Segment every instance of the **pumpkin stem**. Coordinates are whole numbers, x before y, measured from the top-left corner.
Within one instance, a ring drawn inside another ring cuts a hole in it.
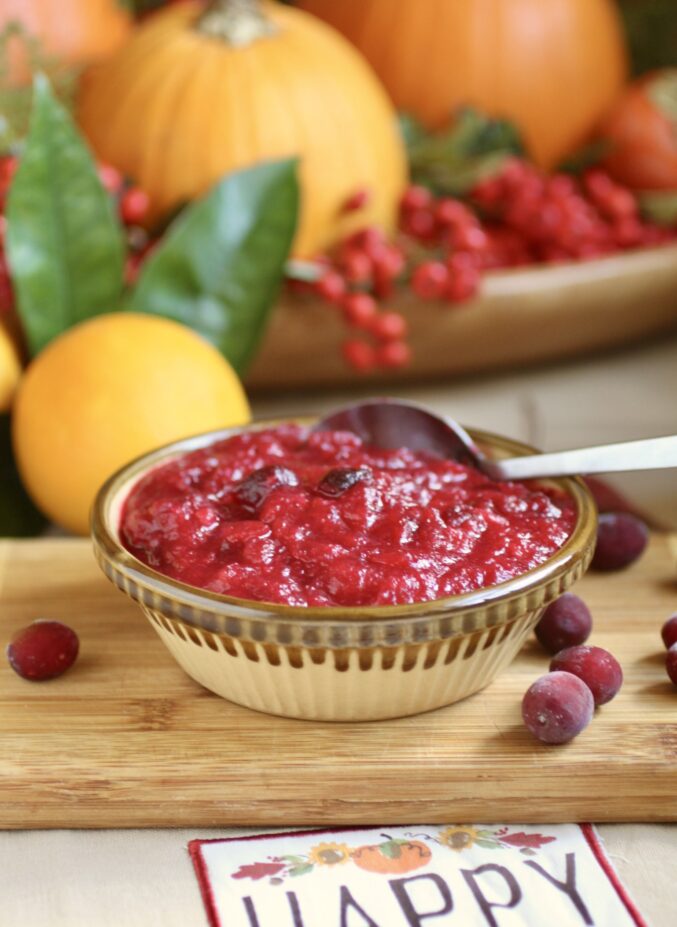
[[[277,28],[265,15],[261,7],[260,0],[212,0],[207,9],[197,21],[196,28],[203,34],[226,41],[230,46],[246,46],[260,38],[277,34]]]

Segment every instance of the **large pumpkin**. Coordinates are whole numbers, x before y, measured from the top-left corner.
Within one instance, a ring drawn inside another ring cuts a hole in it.
[[[462,104],[472,104],[490,114],[510,117],[520,126],[533,158],[548,168],[582,142],[620,90],[626,70],[626,53],[618,13],[613,0],[339,0],[299,0],[300,5],[335,26],[363,52],[383,81],[397,107],[418,116],[430,129],[445,125],[454,109]]]
[[[406,179],[405,157],[393,109],[384,90],[360,55],[336,32],[306,13],[277,4],[252,0],[218,0],[208,5],[194,2],[179,3],[151,16],[118,54],[86,75],[79,94],[78,117],[98,156],[130,175],[151,197],[153,218],[168,212],[182,202],[202,193],[223,174],[268,159],[299,155],[301,162],[302,211],[294,249],[296,255],[313,255],[359,223],[374,223],[389,227],[394,223],[397,203]],[[347,198],[363,187],[370,191],[370,200],[358,216],[341,212]]]
[[[0,5],[0,32],[15,24],[31,39],[37,40],[40,50],[47,56],[69,65],[82,65],[99,59],[114,51],[122,42],[131,28],[131,19],[118,0],[35,0],[1,0]],[[22,35],[11,38],[8,51],[10,83],[19,83],[29,76],[26,51]]]

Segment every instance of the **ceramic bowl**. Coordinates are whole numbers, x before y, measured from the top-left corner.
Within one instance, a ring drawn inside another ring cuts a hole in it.
[[[122,504],[136,482],[153,468],[244,429],[227,429],[174,443],[133,461],[110,478],[98,493],[92,516],[92,534],[96,558],[109,579],[136,602],[181,667],[200,684],[227,699],[256,710],[295,718],[340,721],[373,720],[412,715],[453,703],[487,686],[514,658],[548,604],[568,589],[585,572],[593,553],[596,531],[596,510],[592,496],[581,479],[550,480],[573,498],[578,513],[574,530],[562,548],[540,566],[500,584],[459,595],[413,605],[358,607],[300,607],[245,600],[213,593],[175,581],[145,565],[121,546],[118,529]],[[486,452],[498,458],[533,453],[532,447],[473,429],[469,432]]]

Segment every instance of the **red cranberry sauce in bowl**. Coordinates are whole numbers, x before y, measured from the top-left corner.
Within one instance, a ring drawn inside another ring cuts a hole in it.
[[[313,432],[296,424],[285,425],[237,434],[169,461],[147,472],[133,487],[122,507],[119,533],[123,546],[146,565],[176,580],[226,596],[297,606],[377,606],[421,603],[496,585],[542,564],[564,544],[573,531],[577,516],[575,501],[560,489],[534,483],[494,482],[473,467],[406,449],[386,450],[367,445],[349,432]]]

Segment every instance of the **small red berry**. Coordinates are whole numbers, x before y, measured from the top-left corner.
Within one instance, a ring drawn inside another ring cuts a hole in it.
[[[408,332],[408,325],[406,319],[399,313],[390,311],[382,313],[374,317],[369,326],[369,330],[374,337],[382,341],[398,341],[404,339]]]
[[[333,303],[339,302],[346,292],[346,282],[342,275],[336,271],[329,270],[325,272],[321,278],[315,282],[314,289],[318,296],[325,301]]]
[[[403,271],[406,265],[406,259],[404,253],[396,245],[385,246],[382,254],[373,259],[373,288],[376,295],[381,299],[386,299],[393,293],[395,281]]]
[[[76,660],[79,648],[78,637],[72,629],[57,621],[42,621],[38,620],[15,634],[7,648],[7,656],[12,669],[23,678],[33,681],[42,681],[58,677],[68,669]]]
[[[560,744],[568,742],[579,734],[589,723],[593,716],[594,704],[592,693],[586,684],[576,676],[568,672],[557,671],[549,673],[536,680],[525,693],[522,703],[522,717],[527,728],[538,740],[550,744]]]
[[[412,354],[410,346],[406,342],[399,340],[392,340],[384,343],[376,349],[376,362],[380,367],[387,368],[398,368],[406,366],[410,363]]]
[[[123,185],[124,180],[121,172],[111,165],[101,163],[98,165],[97,170],[100,182],[109,194],[114,195],[119,193]]]
[[[355,232],[346,239],[345,244],[348,249],[355,249],[366,253],[370,257],[380,254],[386,242],[383,230],[376,226],[368,226]]]
[[[569,647],[557,653],[550,662],[549,671],[562,671],[570,673],[581,679],[591,691],[596,708],[612,700],[618,694],[623,682],[623,674],[621,666],[612,654],[600,647],[583,645]]]
[[[344,201],[343,208],[343,212],[353,212],[362,209],[368,204],[371,199],[371,191],[365,187],[357,190]]]
[[[128,225],[138,224],[146,217],[149,207],[150,201],[148,195],[144,191],[137,187],[131,187],[122,193],[120,200],[119,208],[121,217],[124,223]]]
[[[421,209],[425,209],[431,206],[433,202],[433,197],[430,191],[425,187],[418,185],[411,185],[405,191],[401,199],[400,204],[401,209],[405,211],[416,211]]]
[[[368,372],[374,369],[376,365],[376,360],[375,351],[372,345],[364,341],[358,340],[348,340],[343,343],[342,350],[343,356],[346,362],[354,369],[359,372]]]
[[[350,248],[345,251],[341,259],[341,268],[347,281],[351,283],[366,283],[370,281],[372,276],[372,262],[369,256],[363,251],[356,248]]]
[[[440,225],[449,226],[460,227],[470,223],[476,223],[476,218],[469,208],[461,201],[450,198],[443,198],[436,204],[434,212],[435,218]]]
[[[444,263],[437,261],[428,261],[419,265],[412,274],[411,285],[412,289],[420,298],[428,300],[439,299],[445,294],[449,280],[450,275],[448,267]]]
[[[488,248],[489,244],[489,238],[486,232],[478,225],[465,225],[452,231],[450,237],[451,244],[456,249],[469,252],[482,252]]]
[[[7,191],[16,172],[19,166],[19,159],[15,156],[8,155],[0,158],[0,188],[3,193]]]
[[[551,654],[555,654],[564,649],[583,644],[589,636],[592,630],[592,616],[585,602],[573,593],[565,593],[548,605],[535,628],[535,635],[542,646]]]
[[[677,613],[674,613],[664,624],[661,630],[661,636],[666,648],[669,648],[677,642]]]
[[[406,214],[402,223],[402,227],[405,232],[413,237],[426,242],[433,239],[436,229],[435,217],[430,209],[425,208],[416,210]]]
[[[366,293],[355,292],[353,293],[348,293],[341,299],[341,306],[345,320],[350,325],[357,328],[371,328],[371,324],[377,313],[377,304],[373,297]]]
[[[480,282],[480,273],[476,268],[470,267],[460,268],[451,273],[446,287],[444,293],[445,298],[451,302],[457,303],[466,301],[475,296],[479,288]]]

